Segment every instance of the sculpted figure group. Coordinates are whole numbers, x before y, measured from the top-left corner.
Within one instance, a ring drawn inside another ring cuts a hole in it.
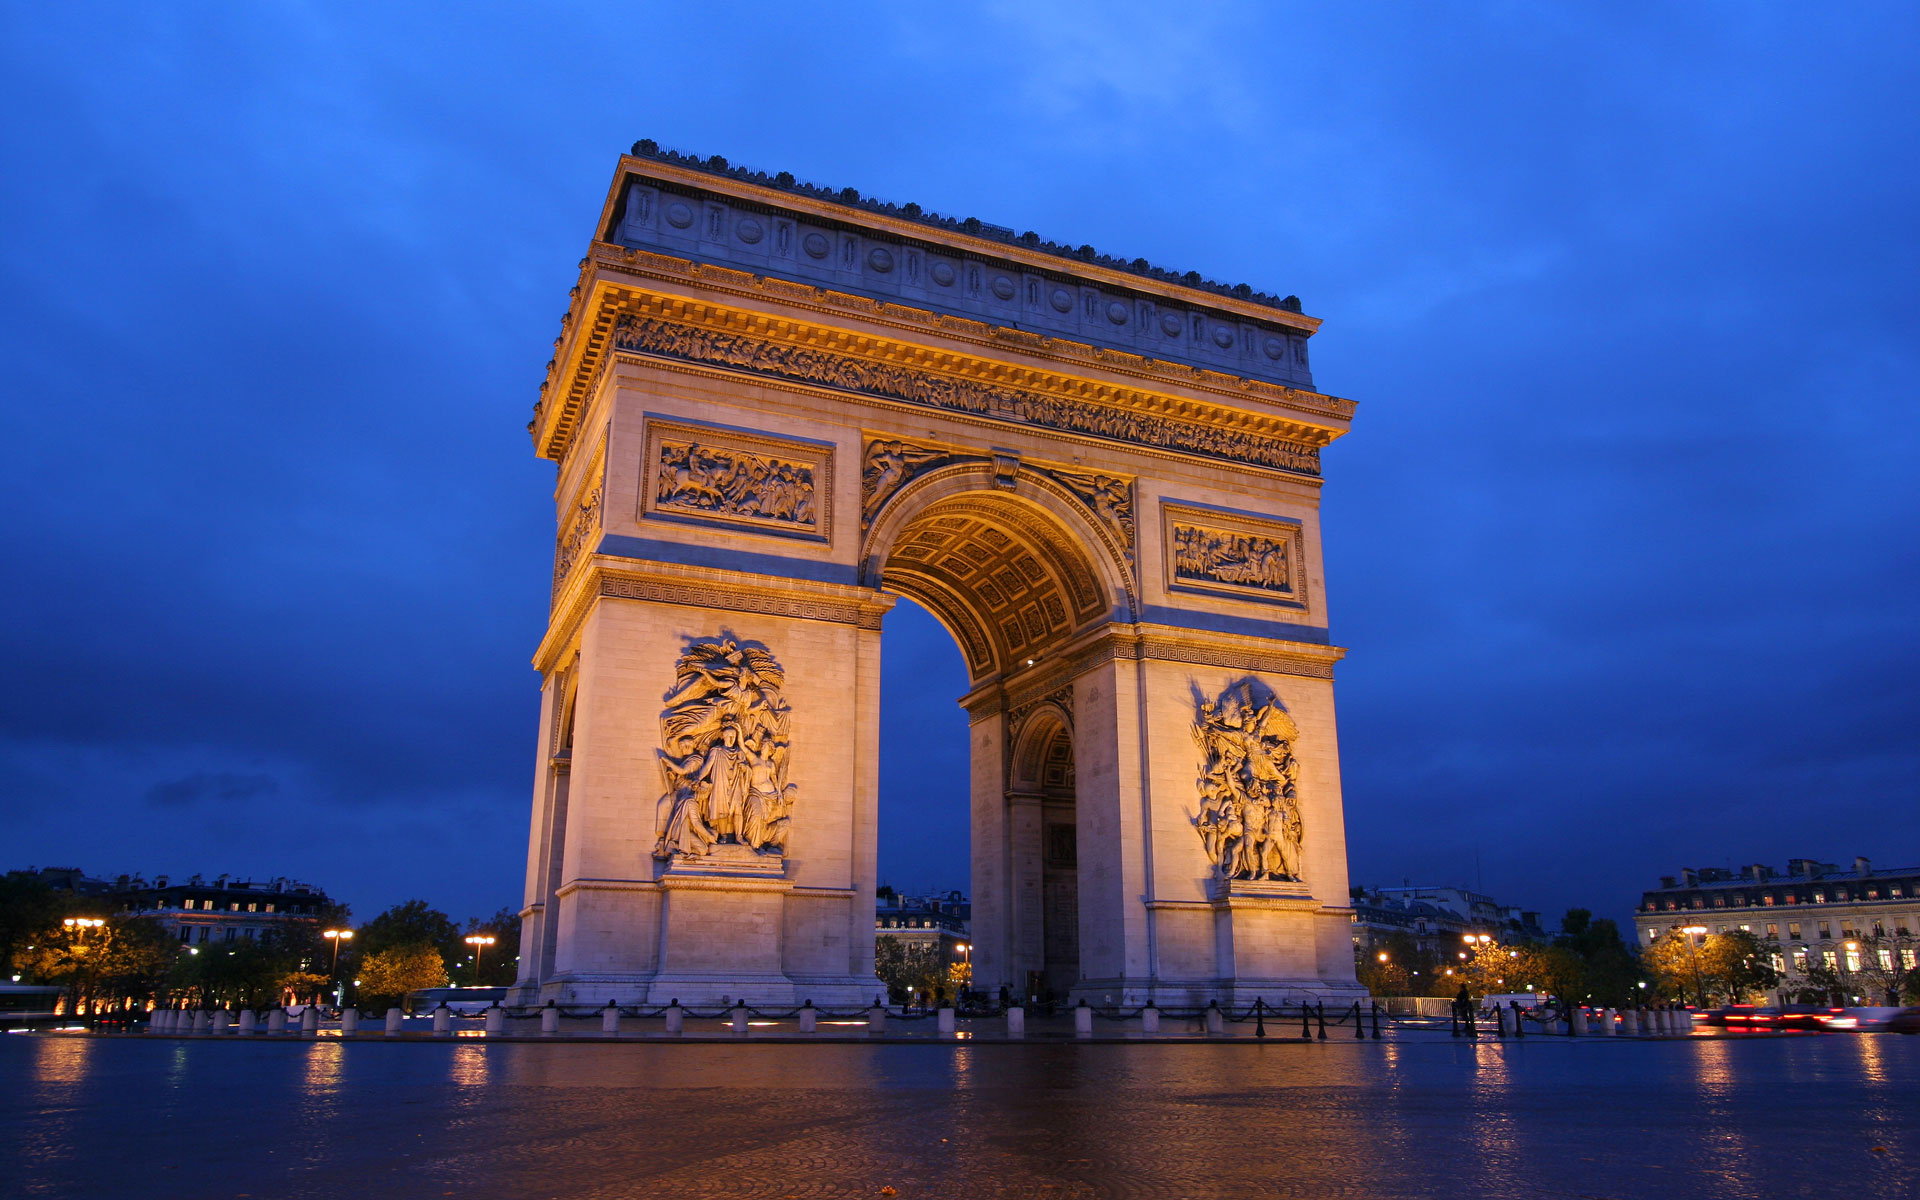
[[[1194,822],[1212,864],[1223,879],[1298,880],[1303,829],[1297,791],[1298,764],[1290,750],[1298,729],[1275,698],[1256,703],[1250,681],[1229,689],[1218,702],[1202,702],[1193,732],[1204,758],[1199,787],[1200,808]]]
[[[1292,591],[1288,546],[1284,541],[1258,536],[1224,532],[1176,523],[1173,528],[1175,575],[1180,578],[1236,584],[1283,592]]]
[[[656,858],[697,857],[724,843],[742,846],[759,854],[784,855],[797,785],[787,783],[790,711],[783,697],[784,671],[769,652],[727,638],[696,643],[681,657],[662,719],[663,747],[659,755],[667,788],[660,800]]]
[[[813,525],[813,470],[805,465],[699,444],[664,442],[660,448],[656,503],[730,516],[756,517],[803,525]]]

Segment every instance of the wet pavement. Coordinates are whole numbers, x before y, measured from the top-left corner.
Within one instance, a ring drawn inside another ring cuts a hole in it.
[[[0,1035],[0,1192],[10,1196],[174,1200],[364,1197],[958,1197],[1912,1197],[1920,1194],[1920,1036],[1836,1035],[1710,1040],[1550,1039],[1455,1041],[1443,1033],[1358,1042],[1239,1044],[612,1044],[399,1040],[334,1041]]]

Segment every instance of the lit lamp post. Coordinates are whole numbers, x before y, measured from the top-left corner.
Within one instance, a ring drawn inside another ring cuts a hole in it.
[[[63,925],[76,940],[83,939],[88,930],[102,927],[105,923],[103,919],[70,917],[63,919]],[[87,982],[87,973],[83,973],[81,980],[76,981],[73,1011],[79,1010],[83,983]],[[84,990],[90,1007],[91,1001],[91,989],[87,986]]]
[[[1696,992],[1699,997],[1702,1011],[1708,1007],[1698,961],[1697,946],[1694,940],[1695,935],[1705,936],[1709,930],[1703,925],[1689,925],[1680,930],[1687,935],[1691,962],[1696,984]]]
[[[338,959],[341,943],[352,938],[355,934],[349,929],[328,929],[323,932],[322,936],[330,941],[333,946],[331,975],[337,975]]]
[[[496,943],[495,936],[477,934],[468,936],[464,939],[466,943],[474,947],[475,973],[475,986],[481,986],[481,958],[485,947]]]

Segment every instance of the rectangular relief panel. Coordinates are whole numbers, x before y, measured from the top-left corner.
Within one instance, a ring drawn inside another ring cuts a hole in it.
[[[1308,607],[1304,574],[1304,532],[1300,522],[1196,505],[1163,503],[1163,549],[1167,587],[1173,591],[1219,595],[1303,609]]]
[[[831,539],[832,444],[781,439],[727,427],[647,416],[640,494],[642,519],[688,522],[823,542]]]

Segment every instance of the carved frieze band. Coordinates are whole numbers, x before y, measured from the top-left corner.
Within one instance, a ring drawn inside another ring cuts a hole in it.
[[[1073,710],[1073,686],[1069,684],[1057,688],[1043,696],[1025,701],[1007,710],[1008,728],[1010,732],[1019,729],[1029,715],[1042,706],[1048,704],[1057,705],[1064,713],[1071,714]]]
[[[775,535],[829,541],[831,533],[832,446],[823,444],[787,441],[719,427],[649,418],[647,422],[646,478],[641,487],[642,518],[684,520],[742,528]]]
[[[1166,584],[1170,590],[1216,594],[1292,607],[1306,607],[1307,599],[1304,577],[1304,532],[1301,523],[1196,506],[1167,503],[1162,506]]]
[[[1318,447],[1272,437],[931,372],[923,368],[871,360],[668,321],[636,313],[624,313],[615,324],[612,341],[621,349],[752,371],[899,401],[1117,441],[1259,466],[1317,478],[1321,474]]]
[[[557,533],[551,600],[557,601],[560,588],[570,570],[597,542],[598,535],[603,525],[604,481],[604,441],[596,448],[594,460],[589,463],[576,499],[562,515]]]
[[[736,590],[618,575],[603,575],[600,582],[599,595],[607,597],[634,599],[719,610],[763,614],[852,625],[862,629],[879,631],[884,610],[851,602],[820,601],[778,596],[755,591]]]

